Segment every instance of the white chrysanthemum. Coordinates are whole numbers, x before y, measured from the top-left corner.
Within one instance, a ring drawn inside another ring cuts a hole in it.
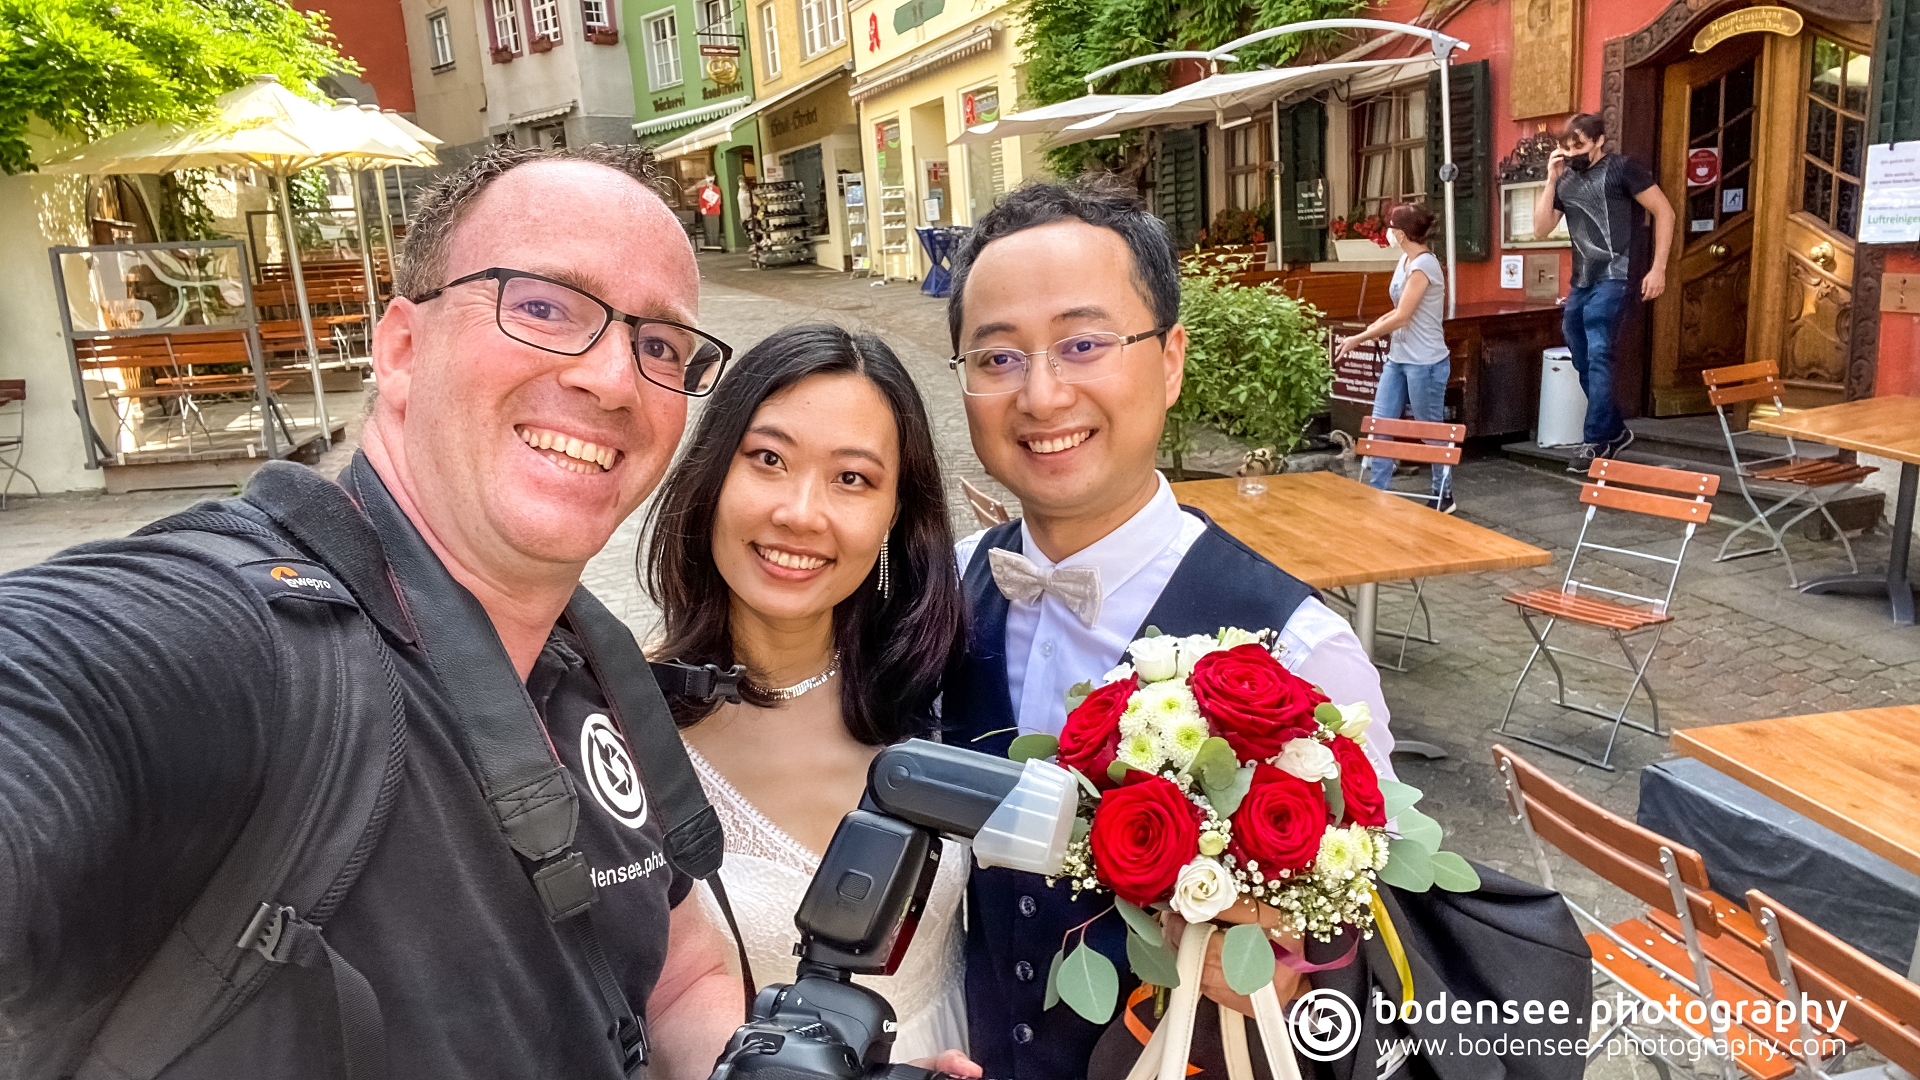
[[[1315,872],[1324,878],[1336,881],[1346,880],[1373,868],[1375,859],[1374,836],[1363,827],[1338,828],[1330,826],[1323,837],[1315,866]]]
[[[1102,676],[1100,680],[1100,685],[1107,685],[1124,680],[1135,673],[1132,665],[1123,662]]]
[[[1149,732],[1144,731],[1131,735],[1123,735],[1118,746],[1117,760],[1127,767],[1151,773],[1157,772],[1163,760],[1158,740]]]
[[[1169,680],[1152,684],[1136,692],[1133,699],[1139,706],[1139,715],[1147,721],[1150,730],[1158,737],[1164,737],[1173,730],[1174,725],[1194,721],[1202,721],[1197,702],[1183,680]]]
[[[1219,650],[1221,646],[1213,635],[1194,635],[1177,639],[1177,674],[1183,678],[1191,674],[1195,664],[1200,658],[1210,652]]]
[[[1158,637],[1137,639],[1130,645],[1129,650],[1135,670],[1144,682],[1154,683],[1172,679],[1177,673],[1177,638],[1163,635]]]
[[[1263,643],[1267,631],[1253,632],[1235,627],[1222,628],[1218,635],[1219,648],[1228,649],[1244,644],[1253,643]]]
[[[1196,712],[1190,716],[1180,715],[1159,724],[1158,732],[1161,751],[1177,772],[1186,772],[1210,734],[1206,721]]]
[[[1342,720],[1339,733],[1364,745],[1364,734],[1373,721],[1367,701],[1360,701],[1352,704],[1337,706],[1341,714]]]
[[[1293,739],[1285,744],[1280,754],[1273,759],[1273,764],[1282,770],[1300,779],[1314,783],[1339,778],[1339,768],[1333,753],[1327,745],[1315,739],[1302,737]]]

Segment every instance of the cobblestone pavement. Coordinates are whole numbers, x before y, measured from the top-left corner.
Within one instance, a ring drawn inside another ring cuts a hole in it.
[[[1400,777],[1427,792],[1422,805],[1448,829],[1450,847],[1499,870],[1539,880],[1523,838],[1508,820],[1487,749],[1499,739],[1493,730],[1532,643],[1502,594],[1559,583],[1583,516],[1574,480],[1496,458],[1471,461],[1455,472],[1462,517],[1553,551],[1553,566],[1429,580],[1425,591],[1439,645],[1411,644],[1405,673],[1382,673],[1395,734],[1436,742],[1450,753],[1443,761],[1399,761]],[[1689,550],[1667,628],[1651,669],[1666,725],[1679,727],[1920,701],[1920,630],[1892,627],[1882,601],[1801,595],[1790,589],[1778,558],[1762,557],[1717,564],[1710,557],[1730,528],[1717,520],[1703,527]],[[879,286],[813,267],[760,272],[735,256],[703,256],[703,323],[742,350],[784,324],[824,320],[877,334],[898,352],[923,390],[950,486],[950,506],[959,531],[973,529],[957,480],[965,476],[1012,504],[1011,496],[985,477],[970,448],[957,387],[946,367],[945,305],[904,282]],[[169,492],[117,497],[87,495],[21,500],[0,517],[0,571],[30,563],[71,542],[115,535],[216,492]],[[1510,744],[1574,790],[1631,819],[1636,808],[1639,768],[1672,755],[1666,739],[1626,729],[1613,753],[1619,771],[1604,772],[1510,740]],[[634,573],[643,512],[628,522],[586,572],[589,586],[644,635],[657,618]],[[1519,698],[1511,728],[1578,744],[1597,754],[1604,742],[1603,723],[1550,705],[1551,677],[1537,669]],[[1613,921],[1637,913],[1638,904],[1557,855],[1552,858],[1556,884],[1587,909]],[[1803,578],[1845,565],[1836,546],[1794,538],[1794,551]],[[1383,588],[1381,626],[1405,619],[1409,593]],[[1642,568],[1613,558],[1606,573],[1650,591]],[[1864,566],[1884,560],[1885,531],[1857,542]],[[1634,1076],[1634,1065],[1596,1064],[1591,1076]],[[1592,686],[1591,672],[1569,667],[1574,687]],[[1604,670],[1607,687],[1624,683],[1619,672]],[[337,450],[322,467],[343,463],[346,450]],[[1582,643],[1597,652],[1609,643],[1595,637]],[[1383,656],[1398,647],[1383,637]]]

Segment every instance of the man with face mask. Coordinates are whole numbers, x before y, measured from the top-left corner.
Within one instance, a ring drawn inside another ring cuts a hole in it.
[[[1674,236],[1674,212],[1647,168],[1635,160],[1609,152],[1603,119],[1594,113],[1571,117],[1560,136],[1560,147],[1549,158],[1547,180],[1535,204],[1535,238],[1546,238],[1565,214],[1573,248],[1573,277],[1564,308],[1563,333],[1588,401],[1583,441],[1567,471],[1584,474],[1595,457],[1616,457],[1632,440],[1614,398],[1612,370],[1616,334],[1628,294],[1629,254],[1634,227],[1641,220],[1636,203],[1652,215],[1654,227],[1652,263],[1640,286],[1640,299],[1651,302],[1665,291],[1665,267]]]

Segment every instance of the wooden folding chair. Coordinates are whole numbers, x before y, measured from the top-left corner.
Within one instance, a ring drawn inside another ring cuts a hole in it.
[[[1558,684],[1554,704],[1611,721],[1611,729],[1604,752],[1597,760],[1574,748],[1515,733],[1513,737],[1611,772],[1610,756],[1622,723],[1662,737],[1657,696],[1646,674],[1666,624],[1671,622],[1669,610],[1687,545],[1712,510],[1710,498],[1719,488],[1718,476],[1597,458],[1592,462],[1579,500],[1589,506],[1562,586],[1506,595],[1503,599],[1516,606],[1536,646],[1521,672],[1497,731],[1505,733],[1520,690],[1537,659],[1544,654]],[[1672,557],[1587,540],[1599,509],[1685,521],[1678,549]],[[1583,554],[1600,551],[1647,561],[1670,568],[1663,596],[1644,596],[1579,578]],[[1565,676],[1556,657],[1566,655],[1629,672],[1633,678],[1617,711],[1610,712],[1567,700]],[[1625,657],[1625,664],[1547,644],[1554,628],[1566,621],[1606,631]],[[1627,717],[1634,695],[1644,688],[1652,716],[1651,726]],[[1692,494],[1692,499],[1616,486],[1622,484]],[[1636,658],[1629,640],[1650,634],[1644,653]],[[1596,593],[1636,603],[1622,603],[1592,595]],[[1535,626],[1534,616],[1545,618],[1544,628]]]
[[[1768,982],[1760,953],[1765,937],[1744,910],[1712,893],[1704,861],[1696,851],[1614,814],[1572,792],[1505,747],[1497,744],[1491,751],[1505,788],[1509,816],[1527,835],[1544,887],[1555,888],[1545,845],[1549,845],[1648,906],[1644,916],[1609,924],[1567,898],[1568,907],[1593,931],[1585,936],[1593,957],[1597,1002],[1604,986],[1616,986],[1636,1007],[1610,1002],[1611,1026],[1591,1040],[1595,1057],[1616,1036],[1632,1039],[1642,1053],[1665,1064],[1680,1065],[1632,1032],[1632,1024],[1678,1029],[1686,1036],[1717,1040],[1702,1047],[1722,1077],[1748,1076],[1769,1080],[1789,1076],[1795,1069],[1784,1051],[1784,1036],[1749,1026],[1745,1020],[1762,1001],[1770,1008],[1784,995]],[[1851,1042],[1851,1032],[1828,1025],[1822,1034]],[[1669,996],[1679,1000],[1678,1015],[1669,1015]],[[1700,1003],[1697,1019],[1689,1005]]]
[[[1425,492],[1389,489],[1388,493],[1428,504],[1435,511],[1443,508],[1441,493],[1450,490],[1451,469],[1461,461],[1461,446],[1466,436],[1465,425],[1367,416],[1361,420],[1361,437],[1354,450],[1360,462],[1360,475],[1364,483],[1371,458],[1427,463],[1439,474],[1438,490]],[[1424,599],[1424,578],[1412,582],[1413,602],[1402,630],[1376,630],[1376,636],[1396,637],[1401,641],[1397,661],[1390,665],[1376,658],[1376,666],[1404,672],[1407,643],[1413,641],[1434,644],[1431,613]],[[1412,635],[1412,626],[1416,617],[1424,619],[1424,635]]]
[[[1707,370],[1702,373],[1723,432],[1737,484],[1753,516],[1726,537],[1714,561],[1723,561],[1779,551],[1786,563],[1792,588],[1800,585],[1784,540],[1787,531],[1814,512],[1822,515],[1840,540],[1855,574],[1859,568],[1848,538],[1828,510],[1828,505],[1877,469],[1831,458],[1802,459],[1791,437],[1786,438],[1787,453],[1755,458],[1741,456],[1738,438],[1761,434],[1746,430],[1734,431],[1728,415],[1729,405],[1766,399],[1784,411],[1782,386],[1775,361],[1766,361]],[[1728,552],[1737,536],[1756,528],[1769,538],[1770,545]],[[1787,512],[1804,498],[1808,504],[1779,525],[1773,523],[1775,515]],[[1763,510],[1760,499],[1778,499]],[[1754,484],[1771,488],[1755,494]]]
[[[1847,1002],[1846,1026],[1858,1039],[1839,1040],[1808,1023],[1804,1015],[1799,1017],[1793,1048],[1806,1077],[1843,1076],[1852,1080],[1904,1080],[1920,1071],[1920,986],[1900,976],[1756,889],[1747,891],[1747,902],[1765,935],[1769,973],[1777,979],[1784,999],[1799,1001],[1803,992],[1816,1001]],[[1905,1074],[1882,1065],[1834,1074],[1825,1070],[1845,1055],[1848,1041],[1868,1045]],[[1822,1055],[1826,1049],[1838,1049],[1836,1054]]]
[[[35,479],[19,465],[24,453],[24,426],[26,391],[25,379],[0,380],[0,467],[8,471],[5,485],[0,487],[0,511],[5,509],[12,484],[17,478],[24,477],[32,486],[36,496],[41,494]]]

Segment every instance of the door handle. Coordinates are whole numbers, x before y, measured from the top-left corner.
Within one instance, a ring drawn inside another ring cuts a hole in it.
[[[1710,255],[1717,257],[1722,257],[1726,255],[1728,251],[1727,247],[1723,244],[1715,242],[1709,245],[1707,250]]]

